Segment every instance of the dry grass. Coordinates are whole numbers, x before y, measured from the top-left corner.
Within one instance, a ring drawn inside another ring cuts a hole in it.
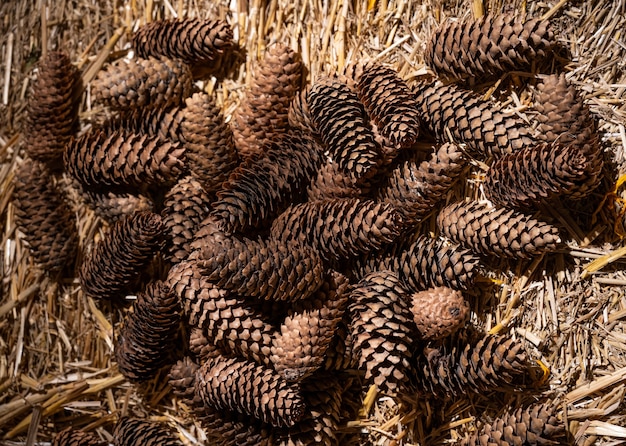
[[[551,18],[571,56],[565,67],[569,77],[581,90],[600,124],[603,146],[614,170],[606,182],[607,197],[598,196],[574,209],[550,209],[555,219],[568,228],[570,250],[531,261],[501,265],[502,271],[489,277],[495,283],[476,292],[474,322],[492,332],[502,332],[525,339],[530,349],[550,370],[547,390],[537,395],[504,394],[484,395],[436,405],[409,395],[400,400],[366,398],[362,418],[344,421],[342,432],[363,431],[362,443],[420,445],[453,443],[476,426],[476,414],[493,415],[527,400],[545,399],[559,403],[559,415],[565,420],[573,445],[606,445],[626,443],[626,356],[626,278],[623,257],[624,215],[626,194],[618,178],[626,173],[626,37],[626,0],[547,1],[543,2],[364,0],[360,1],[284,0],[161,0],[133,1],[59,0],[46,9],[46,0],[7,0],[0,5],[0,89],[0,217],[4,223],[0,253],[0,434],[8,444],[33,444],[34,439],[47,440],[70,422],[109,439],[112,425],[121,413],[130,412],[165,420],[176,426],[186,444],[195,444],[202,436],[168,393],[163,376],[138,389],[123,379],[111,361],[114,328],[122,316],[85,297],[71,278],[59,284],[51,283],[35,269],[15,227],[10,199],[12,175],[23,154],[20,148],[20,130],[27,92],[39,54],[52,49],[64,49],[83,71],[83,80],[90,81],[103,63],[125,55],[131,33],[147,19],[193,16],[227,19],[233,25],[245,62],[222,82],[208,78],[202,86],[216,94],[227,116],[235,109],[254,63],[274,41],[287,42],[301,53],[312,80],[317,74],[343,70],[349,63],[365,58],[376,58],[397,68],[402,77],[412,82],[427,73],[422,63],[422,50],[432,28],[446,16],[461,16],[488,11],[514,10]],[[77,209],[82,244],[90,243],[101,230],[101,223],[84,209]],[[473,164],[466,180],[450,196],[480,196],[481,164]],[[496,91],[506,107],[530,113],[528,92]],[[103,113],[99,105],[91,103],[88,88],[82,100],[81,121],[86,125]]]

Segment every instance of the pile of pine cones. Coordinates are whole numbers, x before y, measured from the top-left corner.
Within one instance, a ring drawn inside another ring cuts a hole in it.
[[[91,85],[92,97],[115,113],[112,119],[77,136],[78,73],[66,55],[52,52],[39,64],[39,76],[29,99],[24,146],[27,157],[16,175],[13,201],[21,230],[35,260],[52,278],[72,274],[78,246],[74,213],[63,193],[63,178],[110,227],[105,238],[89,248],[77,270],[83,293],[123,305],[126,294],[138,294],[117,335],[114,356],[120,371],[133,383],[150,379],[167,366],[172,390],[206,430],[212,444],[237,445],[337,444],[343,399],[372,385],[390,396],[407,391],[432,400],[492,390],[533,389],[532,359],[521,342],[505,336],[489,335],[468,324],[467,292],[492,257],[527,258],[556,250],[562,242],[558,227],[536,218],[538,207],[556,198],[583,199],[601,183],[602,158],[595,122],[577,92],[562,74],[544,75],[536,86],[536,126],[466,88],[468,78],[494,79],[509,71],[539,66],[556,50],[556,40],[546,21],[501,15],[463,21],[445,21],[433,34],[424,59],[440,78],[410,87],[392,68],[378,63],[360,63],[343,74],[321,76],[303,89],[303,63],[295,52],[279,43],[269,47],[232,119],[228,123],[211,95],[194,89],[193,66],[216,69],[233,45],[231,28],[224,22],[213,20],[156,21],[139,29],[132,42],[134,58],[107,66]],[[482,423],[465,442],[469,445],[538,444],[564,432],[551,406],[539,403]],[[471,156],[490,165],[482,185],[489,201],[461,201],[442,205],[451,187],[466,170]],[[164,427],[125,417],[115,426],[115,444],[178,444]],[[56,437],[55,445],[100,444],[96,435],[67,430]],[[435,214],[438,236],[422,233],[420,223]],[[429,155],[415,148],[417,143],[433,147]],[[360,380],[346,370],[361,370]]]

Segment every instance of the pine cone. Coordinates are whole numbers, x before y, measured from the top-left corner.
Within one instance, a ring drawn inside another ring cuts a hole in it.
[[[326,352],[326,358],[323,365],[323,369],[328,371],[354,369],[358,367],[358,359],[357,354],[354,348],[354,339],[350,327],[349,312],[345,311],[343,319],[335,326],[335,334]]]
[[[230,173],[238,164],[238,157],[234,142],[231,128],[224,120],[223,115],[212,97],[205,93],[196,93],[191,97],[186,99],[186,107],[183,111],[182,133],[187,151],[187,157],[190,169],[200,182],[206,191],[211,194],[220,188],[223,182],[227,180]]]
[[[24,128],[22,132],[25,138],[23,146],[26,152],[31,158],[46,163],[49,168],[56,169],[62,166],[63,152],[66,145],[77,130],[78,118],[78,107],[77,94],[79,87],[80,77],[77,69],[71,62],[68,56],[62,52],[48,52],[46,56],[39,61],[39,73],[27,102]]]
[[[437,217],[437,225],[442,234],[476,252],[488,256],[519,258],[527,258],[547,252],[555,250],[560,242],[558,229],[550,224],[536,220],[527,215],[503,208],[495,208],[486,203],[474,202],[458,202],[443,208]]]
[[[72,184],[73,189],[78,193],[86,206],[93,210],[96,215],[110,224],[112,224],[126,216],[139,212],[146,211],[154,211],[154,204],[152,200],[145,195],[120,192],[118,193],[110,191],[100,190],[93,190],[87,187],[81,185],[78,181],[74,180]]]
[[[190,95],[192,87],[192,76],[188,66],[176,60],[149,58],[151,59],[131,59],[128,63],[116,65],[110,65],[98,73],[92,84],[93,95],[95,100],[116,109],[126,110],[141,107],[161,108],[180,104],[184,99]]]
[[[179,144],[166,142],[156,137],[118,132],[113,132],[109,137],[102,131],[86,132],[68,145],[65,154],[65,168],[70,175],[88,188],[130,188],[140,189],[150,186],[161,186],[174,183],[185,171],[185,148]]]
[[[365,369],[365,380],[374,383],[382,392],[397,393],[408,380],[413,339],[416,331],[412,318],[408,293],[396,275],[389,271],[378,271],[367,275],[356,285],[350,295],[349,312],[352,316],[351,328],[355,350],[359,359],[359,369]]]
[[[164,57],[172,59],[179,59],[188,64],[215,64],[224,53],[230,50],[233,45],[233,31],[225,21],[219,20],[204,20],[193,18],[189,18],[182,20],[157,20],[140,27],[134,35],[132,41],[132,49],[138,57],[145,59],[153,57]]]
[[[149,212],[139,212],[125,217],[114,224],[104,238],[96,245],[85,259],[79,272],[79,279],[83,292],[95,298],[105,299],[120,298],[140,275],[142,271],[152,260],[154,256],[161,248],[163,241],[165,228],[160,215]]]
[[[297,96],[302,79],[303,68],[300,55],[285,45],[277,43],[269,48],[253,73],[250,86],[246,91],[238,109],[234,113],[232,122],[236,145],[239,152],[245,158],[257,153],[263,153],[267,144],[277,141],[286,131],[288,127],[288,113],[290,102]]]
[[[31,254],[38,265],[45,271],[52,276],[71,270],[74,264],[78,245],[78,237],[74,213],[63,199],[62,195],[55,185],[52,175],[46,167],[41,163],[27,159],[18,169],[15,175],[12,201],[15,209],[16,222],[30,248]]]
[[[189,349],[192,355],[196,358],[198,363],[203,363],[209,358],[222,353],[219,347],[212,343],[205,329],[198,327],[191,327],[189,331]]]
[[[327,161],[321,165],[317,172],[317,176],[313,178],[307,189],[307,195],[308,201],[318,201],[331,200],[337,198],[341,199],[348,198],[362,198],[367,192],[362,185],[356,185],[345,172],[338,167],[337,163],[331,161]]]
[[[115,350],[115,357],[120,371],[128,380],[141,381],[152,378],[160,368],[167,364],[170,359],[169,355],[173,351],[175,339],[180,323],[180,302],[169,286],[163,282],[158,281],[148,284],[145,290],[139,294],[133,306],[134,311],[126,316],[125,321],[118,334]]]
[[[101,130],[108,136],[115,132],[128,133],[158,137],[164,141],[175,143],[184,141],[182,126],[185,110],[177,106],[166,108],[146,108],[142,107],[129,110],[107,121],[101,126]]]
[[[495,156],[511,153],[533,143],[531,132],[526,123],[515,115],[498,110],[496,104],[490,101],[486,101],[479,95],[470,91],[463,90],[454,85],[443,85],[440,81],[433,84],[422,84],[416,88],[415,93],[421,119],[426,128],[441,140],[447,140],[447,130],[449,130],[454,142],[467,144],[467,150],[486,156]]]
[[[168,373],[168,382],[173,392],[178,398],[182,402],[191,409],[194,410],[204,405],[201,399],[195,392],[196,373],[200,366],[188,357],[184,357],[183,360],[179,360],[172,365]]]
[[[437,287],[411,294],[413,319],[417,327],[421,339],[427,341],[436,341],[453,334],[465,324],[469,316],[469,305],[461,292],[447,287]]]
[[[420,121],[414,95],[404,81],[400,78],[395,70],[377,63],[369,63],[364,68],[357,80],[357,90],[359,99],[364,105],[373,122],[377,125],[383,137],[389,140],[394,147],[401,148],[407,148],[414,144],[419,134]]]
[[[232,235],[228,235],[220,229],[219,221],[212,215],[210,213],[200,224],[193,239],[190,244],[191,251],[188,257],[188,260],[197,260],[202,257],[202,253],[207,247],[211,247],[211,249],[217,249],[217,246],[221,246],[221,250],[226,250],[232,247],[236,237]]]
[[[315,134],[315,128],[312,119],[307,100],[311,86],[307,85],[301,90],[295,94],[288,108],[288,123],[290,128],[299,130],[306,134]]]
[[[75,430],[71,426],[56,434],[51,446],[102,446],[108,443],[103,441],[96,435],[92,433],[87,433],[80,430]]]
[[[134,446],[138,445],[147,446],[181,446],[182,443],[166,424],[139,419],[135,418],[123,417],[118,422],[115,427],[113,435],[113,442],[114,446]]]
[[[432,68],[438,75],[453,78],[476,77],[498,77],[510,71],[528,71],[531,65],[546,59],[552,52],[556,45],[556,41],[547,21],[536,18],[524,21],[522,17],[511,14],[490,14],[480,18],[463,20],[448,20],[443,22],[432,34],[424,55],[426,65]]]
[[[201,397],[207,406],[219,409],[228,409],[253,416],[276,427],[285,427],[292,426],[303,417],[306,409],[298,388],[288,383],[272,370],[252,362],[234,358],[217,357],[207,361],[197,372],[196,391]]]
[[[351,179],[355,183],[374,176],[381,162],[382,154],[380,149],[376,143],[371,129],[367,126],[365,110],[356,93],[347,85],[336,79],[323,77],[316,80],[309,92],[306,102],[309,108],[314,127],[327,147],[332,158],[336,161],[340,168],[349,174]]]

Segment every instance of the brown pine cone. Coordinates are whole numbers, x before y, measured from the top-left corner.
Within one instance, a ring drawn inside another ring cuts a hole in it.
[[[136,418],[123,417],[116,424],[113,435],[113,446],[135,446],[139,445],[146,446],[182,446],[182,443],[174,432],[165,423],[153,422]]]
[[[453,84],[445,85],[438,81],[432,84],[423,83],[414,90],[419,112],[423,125],[439,139],[444,141],[448,139],[448,130],[454,142],[466,144],[469,151],[484,156],[497,156],[515,151],[532,144],[534,140],[529,127],[523,120],[515,115],[499,110],[497,105],[493,102],[484,100],[481,96],[468,90],[464,90]]]
[[[124,217],[134,213],[154,210],[154,203],[150,198],[144,195],[121,192],[115,192],[103,190],[95,190],[84,186],[79,182],[75,180],[72,183],[72,187],[78,194],[85,205],[94,211],[97,216],[110,224],[112,224]]]
[[[419,134],[420,121],[414,96],[404,80],[400,78],[395,70],[377,63],[369,63],[364,68],[357,80],[357,91],[359,99],[364,105],[373,122],[377,125],[383,137],[390,141],[393,146],[399,148],[407,148],[414,144]]]
[[[445,287],[437,287],[411,294],[412,309],[413,319],[416,325],[421,339],[425,341],[436,341],[451,335],[461,328],[466,322],[469,316],[469,305],[460,291]]]
[[[227,180],[230,173],[237,165],[239,161],[233,138],[233,134],[229,125],[225,122],[221,111],[211,96],[203,92],[199,92],[186,99],[186,107],[183,111],[182,136],[185,142],[186,152],[190,170],[210,195],[220,188],[223,182]]]
[[[238,153],[245,158],[257,153],[264,153],[266,145],[279,139],[288,130],[288,114],[289,106],[293,98],[297,96],[301,84],[303,68],[300,55],[285,45],[277,43],[269,48],[254,71],[249,88],[247,89],[238,109],[233,113],[232,126]]]
[[[555,48],[556,42],[548,21],[535,18],[527,20],[512,14],[490,14],[482,17],[463,20],[447,19],[432,34],[425,51],[425,63],[440,76],[453,78],[476,77],[498,77],[510,71],[527,71],[534,64],[547,58]]]
[[[270,369],[252,362],[235,358],[218,357],[207,360],[197,372],[196,391],[201,397],[207,406],[235,411],[253,416],[262,421],[277,427],[287,427],[292,426],[302,418],[306,410],[305,404],[300,394],[298,387],[283,380],[277,373]]]
[[[108,443],[101,440],[96,434],[83,432],[84,431],[73,429],[71,426],[56,434],[52,442],[52,446],[102,446]]]
[[[161,108],[180,104],[184,99],[190,95],[192,87],[192,79],[191,72],[188,66],[176,60],[151,58],[149,59],[132,59],[127,63],[116,65],[110,65],[98,73],[92,84],[93,95],[95,100],[116,109],[125,110],[141,107]]]
[[[559,231],[555,226],[534,219],[527,215],[504,208],[496,208],[486,203],[461,201],[450,205],[440,211],[437,217],[437,225],[442,234],[454,241],[478,253],[488,256],[519,258],[527,258],[547,252],[555,250],[560,242]]]
[[[307,197],[309,201],[320,201],[329,200],[337,198],[361,198],[366,194],[367,190],[362,184],[356,185],[345,171],[341,170],[336,162],[328,161],[321,165],[315,178],[313,178],[307,189]]]
[[[196,358],[198,363],[203,363],[209,358],[222,353],[219,347],[212,343],[206,330],[199,327],[190,327],[189,332],[189,349],[192,355]]]
[[[129,110],[107,121],[101,126],[101,130],[109,136],[114,132],[124,132],[155,137],[174,143],[184,141],[183,135],[182,124],[184,117],[184,110],[178,106],[164,108],[146,108],[142,107]]]
[[[178,397],[179,401],[183,402],[188,408],[193,410],[204,405],[200,398],[195,392],[195,387],[196,373],[199,368],[198,364],[188,357],[183,358],[172,365],[168,373],[168,382],[174,394]]]
[[[210,213],[200,224],[193,239],[190,244],[191,251],[188,257],[188,260],[199,260],[202,256],[202,252],[209,247],[212,249],[218,249],[218,245],[223,250],[230,249],[233,245],[233,241],[237,238],[232,235],[228,235],[220,229],[219,221],[212,215]]]
[[[16,224],[23,234],[35,262],[51,276],[72,270],[76,256],[78,244],[78,236],[74,212],[70,209],[60,192],[55,185],[51,174],[44,164],[26,158],[15,174],[12,202],[15,209]]]
[[[66,171],[75,179],[88,188],[130,188],[140,189],[151,186],[161,186],[174,183],[185,171],[185,148],[177,143],[166,142],[160,138],[115,131],[108,137],[103,131],[87,132],[67,146],[64,159]]]
[[[93,297],[102,299],[121,298],[133,283],[161,249],[163,243],[165,228],[160,215],[149,212],[139,212],[125,217],[114,224],[102,240],[96,245],[85,259],[79,272],[79,279],[83,292]]]
[[[40,60],[38,65],[39,69],[37,79],[33,85],[26,106],[26,113],[23,131],[24,139],[24,149],[31,158],[46,163],[49,168],[56,169],[62,167],[63,152],[66,145],[77,130],[78,118],[78,106],[77,95],[80,79],[79,72],[65,53],[58,51],[48,52],[46,56]]]
[[[132,38],[132,48],[137,56],[144,59],[164,57],[172,59],[179,59],[188,64],[206,64],[211,65],[217,62],[224,53],[230,50],[233,45],[233,31],[226,21],[218,20],[204,20],[193,18],[188,18],[181,20],[159,20],[148,23],[139,28]]]
[[[142,381],[152,378],[160,368],[167,364],[170,359],[170,354],[175,346],[175,339],[180,323],[180,304],[178,297],[167,283],[156,281],[148,284],[143,292],[139,293],[133,307],[133,312],[128,314],[117,336],[115,348],[115,356],[120,372],[128,379],[134,381]]]
[[[288,108],[288,125],[293,129],[297,129],[306,134],[315,134],[315,129],[307,101],[310,89],[310,85],[307,85],[294,96]]]
[[[369,178],[375,175],[381,162],[382,156],[381,150],[375,140],[372,130],[367,126],[365,110],[354,90],[339,80],[327,77],[320,77],[312,86],[306,99],[315,129],[328,149],[331,156],[339,166],[343,170],[349,174],[352,181],[356,183]]]

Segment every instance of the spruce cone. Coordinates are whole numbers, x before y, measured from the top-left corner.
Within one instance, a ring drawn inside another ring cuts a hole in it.
[[[225,21],[219,20],[204,20],[192,18],[181,20],[159,20],[146,24],[137,30],[132,39],[132,49],[138,57],[145,59],[153,57],[164,57],[172,59],[179,59],[188,64],[207,64],[211,65],[218,61],[220,56],[232,48],[233,42],[233,31]]]
[[[92,433],[87,433],[80,430],[74,430],[71,426],[56,434],[51,446],[101,446],[107,444],[107,443],[103,441],[96,435]]]
[[[147,446],[181,446],[182,443],[166,424],[128,417],[123,417],[118,422],[115,427],[113,435],[113,442],[114,446],[134,446],[138,445]]]
[[[189,67],[176,60],[149,58],[151,59],[131,59],[128,63],[117,65],[110,65],[98,73],[92,84],[93,94],[96,100],[115,109],[126,110],[141,107],[162,108],[179,104],[190,94],[192,86],[192,77]]]
[[[306,134],[315,134],[315,129],[307,101],[310,89],[310,85],[307,85],[294,96],[289,106],[288,113],[288,123],[290,128],[299,130]]]
[[[179,144],[166,142],[157,137],[121,132],[113,132],[109,137],[102,131],[86,132],[68,145],[65,154],[65,168],[72,177],[88,188],[130,188],[140,189],[150,186],[161,186],[173,183],[185,172],[185,148]]]
[[[217,357],[208,360],[197,372],[196,391],[201,397],[207,406],[219,409],[228,409],[253,416],[276,427],[286,427],[293,426],[305,413],[305,405],[297,387],[286,382],[275,372],[270,369],[252,362],[234,358]]]
[[[362,198],[366,192],[363,187],[356,185],[345,172],[338,167],[337,163],[331,161],[327,161],[321,165],[317,172],[317,176],[313,178],[307,189],[307,195],[308,201],[318,201],[331,200],[337,198],[341,199],[346,198]]]
[[[339,167],[350,175],[351,180],[355,183],[371,177],[376,173],[381,162],[382,153],[375,140],[372,130],[367,126],[365,110],[356,93],[347,85],[336,79],[322,77],[317,80],[311,88],[307,97],[307,102],[315,128]]]
[[[72,181],[72,188],[77,191],[84,203],[100,218],[111,224],[130,214],[145,211],[154,211],[154,204],[151,199],[144,195],[138,194],[122,193],[124,192],[116,193],[111,191],[99,190],[93,190],[87,187],[83,186],[77,181]]]
[[[164,236],[165,228],[160,215],[149,212],[140,212],[123,218],[114,224],[104,238],[92,250],[89,256],[85,258],[79,273],[79,279],[83,292],[95,298],[103,299],[121,297],[140,275],[142,271],[152,260],[155,254],[160,251]]]
[[[113,132],[128,133],[158,137],[164,141],[175,143],[184,141],[183,135],[182,124],[184,117],[184,110],[177,106],[166,108],[143,108],[143,107],[132,109],[114,118],[107,121],[102,125],[101,130],[109,137]]]
[[[170,360],[170,354],[174,347],[175,337],[178,331],[180,322],[180,302],[167,283],[158,281],[148,284],[145,290],[139,294],[133,306],[134,311],[128,314],[122,327],[119,332],[115,349],[115,355],[119,370],[127,379],[135,381],[141,381],[149,379]]]
[[[288,112],[290,103],[297,94],[300,88],[303,68],[300,55],[285,45],[277,43],[268,49],[263,58],[254,71],[250,85],[245,94],[238,109],[235,111],[232,122],[236,145],[239,153],[244,157],[263,152],[266,145],[279,139],[286,131],[288,127]]]
[[[195,392],[196,371],[200,368],[190,357],[185,357],[172,365],[168,373],[168,382],[177,398],[192,410],[198,409],[204,405],[200,398]]]
[[[190,169],[200,182],[206,191],[211,194],[220,188],[223,182],[227,180],[230,173],[238,163],[238,157],[234,143],[232,131],[223,116],[212,97],[205,93],[199,92],[186,99],[186,107],[183,111],[182,133],[187,151],[187,157]]]
[[[209,338],[207,331],[205,329],[198,327],[191,327],[189,334],[189,349],[190,351],[200,364],[204,362],[209,358],[221,354],[220,348],[214,344],[212,342]]]
[[[349,313],[346,311],[342,320],[337,325],[335,329],[335,334],[326,352],[326,357],[322,368],[329,371],[338,370],[354,369],[358,367],[358,358],[354,348],[354,340],[349,325]]]
[[[69,207],[55,186],[52,176],[48,169],[42,163],[26,159],[16,172],[14,182],[14,189],[12,198],[17,224],[29,246],[31,254],[38,265],[49,274],[53,276],[73,268],[78,244],[78,237],[74,213]]]
[[[465,143],[469,151],[478,153],[484,156],[496,156],[513,152],[533,143],[531,132],[526,123],[515,115],[500,111],[495,103],[483,99],[477,94],[460,88],[454,85],[444,85],[439,82],[432,84],[424,84],[417,87],[415,91],[418,109],[423,124],[440,140],[447,140],[447,129],[456,143]]]
[[[421,339],[427,341],[435,341],[449,336],[454,333],[464,325],[469,315],[469,304],[464,298],[461,292],[447,287],[437,287],[411,294],[413,319],[416,325]]]
[[[555,250],[560,242],[558,229],[550,224],[536,220],[527,215],[503,208],[495,208],[486,203],[474,202],[458,202],[443,208],[437,217],[437,225],[442,234],[476,252],[488,256],[519,258],[527,258],[546,252]]]
[[[425,52],[425,63],[440,76],[453,78],[476,77],[499,77],[506,72],[528,70],[532,64],[548,57],[556,46],[556,41],[547,21],[536,18],[525,21],[520,17],[512,14],[490,14],[480,18],[460,21],[450,20],[443,22],[432,34]]]
[[[188,260],[196,260],[200,259],[204,250],[208,247],[213,247],[210,249],[217,249],[217,246],[221,246],[221,250],[226,250],[233,246],[234,241],[236,238],[223,232],[219,227],[219,222],[213,215],[209,214],[200,224],[196,232],[195,237],[190,244],[191,253],[189,255]]]
[[[414,95],[404,81],[400,78],[395,70],[377,63],[371,63],[366,65],[357,80],[357,91],[360,100],[364,105],[373,122],[377,125],[383,137],[390,141],[393,146],[399,148],[409,147],[415,143],[419,134],[420,121]]]
[[[47,56],[39,61],[39,73],[27,102],[24,128],[22,132],[25,138],[23,145],[27,154],[33,159],[46,163],[49,168],[55,169],[62,166],[63,152],[66,145],[77,130],[78,110],[77,92],[80,80],[78,70],[72,64],[68,56],[62,52],[48,52]]]

